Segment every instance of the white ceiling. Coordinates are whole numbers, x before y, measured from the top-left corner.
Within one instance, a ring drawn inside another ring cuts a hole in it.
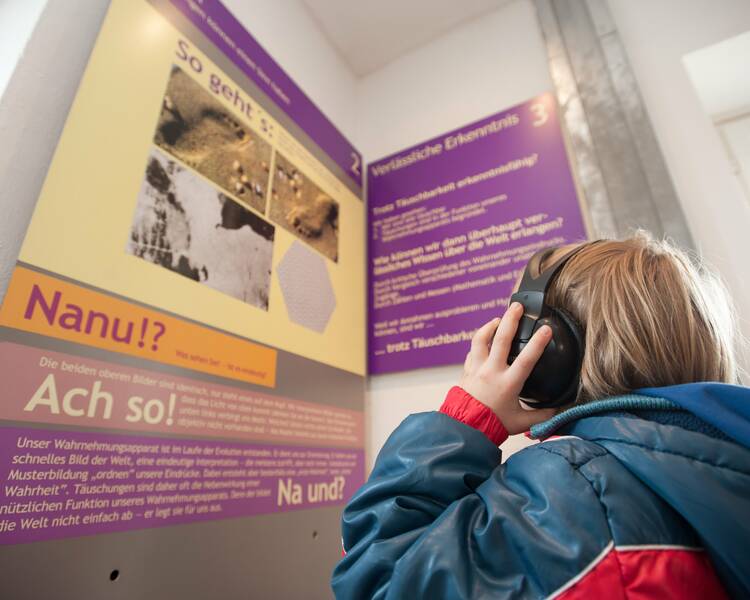
[[[497,9],[510,0],[302,0],[323,32],[356,76],[361,77],[374,71],[409,51],[434,39],[464,22],[474,19]]]
[[[750,31],[705,48],[693,52],[685,56],[683,60],[689,75],[708,114],[714,118],[721,117],[737,111],[750,109]]]

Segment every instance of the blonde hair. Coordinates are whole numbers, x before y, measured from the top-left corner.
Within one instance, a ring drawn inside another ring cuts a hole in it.
[[[585,347],[577,403],[625,393],[640,388],[704,381],[736,382],[737,377],[733,347],[734,328],[732,308],[725,290],[718,278],[693,264],[685,253],[666,241],[656,241],[642,231],[622,241],[606,240],[588,244],[564,266],[550,286],[547,304],[566,311],[580,323],[585,333]],[[549,255],[542,268],[556,260],[567,247]]]

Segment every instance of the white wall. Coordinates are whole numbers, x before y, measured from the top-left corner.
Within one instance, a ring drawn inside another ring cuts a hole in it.
[[[750,2],[740,0],[608,0],[614,19],[629,58],[692,233],[701,252],[719,271],[725,279],[737,307],[744,336],[750,340],[750,209],[738,181],[733,175],[719,136],[690,81],[682,60],[687,53],[709,46],[750,29]],[[750,355],[743,360],[746,370]],[[749,55],[745,64],[750,65]]]
[[[3,56],[3,71],[10,77],[0,99],[0,207],[3,217],[0,221],[0,300],[4,293],[56,145],[108,4],[108,0],[70,0],[45,3],[40,0],[31,0],[32,6],[24,6],[25,0],[5,0],[0,15],[1,30],[15,29],[19,32],[8,54]]]
[[[750,60],[750,30],[741,34],[692,52],[683,57],[683,62],[689,78],[696,91],[704,109],[713,120],[735,115],[750,108],[750,70],[747,65]]]
[[[1,97],[20,57],[48,0],[0,0],[0,97]]]
[[[360,123],[356,140],[364,156],[371,161],[519,103],[552,88],[543,40],[537,23],[534,9],[529,0],[516,0],[490,14],[468,23],[402,57],[360,81],[357,92]],[[406,415],[410,413],[438,409],[449,387],[458,383],[461,369],[457,366],[373,377],[369,381],[366,408],[368,412],[368,461],[370,465],[387,437]],[[525,438],[517,436],[503,449],[511,449],[525,443]]]

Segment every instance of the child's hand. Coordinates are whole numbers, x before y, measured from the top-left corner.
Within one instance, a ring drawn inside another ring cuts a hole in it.
[[[513,303],[506,312],[502,319],[494,319],[483,326],[477,331],[472,340],[471,349],[466,358],[460,386],[467,392],[494,411],[508,432],[514,434],[527,431],[531,426],[553,417],[556,409],[525,410],[519,403],[519,394],[524,384],[552,336],[551,329],[547,326],[541,327],[532,337],[527,345],[511,365],[507,364],[508,354],[523,311],[521,303]]]

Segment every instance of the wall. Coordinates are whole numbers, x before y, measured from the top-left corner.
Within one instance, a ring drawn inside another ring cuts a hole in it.
[[[8,21],[0,21],[27,33],[16,38],[15,51],[4,56],[3,68],[6,73],[13,73],[0,99],[0,161],[1,203],[4,217],[0,221],[0,300],[4,293],[54,150],[108,4],[108,0],[70,0],[64,3],[50,1],[41,12],[33,13],[27,6]],[[43,3],[35,0],[34,4],[38,10]],[[20,3],[15,1],[11,10],[15,11]]]
[[[750,254],[750,206],[745,199],[738,181],[733,175],[718,134],[702,106],[682,61],[685,54],[716,43],[750,29],[750,4],[745,0],[663,0],[656,2],[644,0],[609,0],[610,7],[642,94],[689,225],[701,254],[721,272],[734,299],[745,339],[750,339],[750,283],[747,259]],[[747,371],[749,356],[744,356],[744,366]]]
[[[552,88],[544,46],[531,2],[527,0],[515,0],[494,12],[466,24],[402,57],[361,80],[357,89],[360,120],[357,132],[357,143],[364,156],[370,161],[514,105]],[[456,366],[374,377],[370,378],[366,409],[368,413],[368,460],[370,465],[387,437],[406,415],[411,413],[437,409],[450,386],[458,384],[461,368]],[[516,435],[504,448],[517,448],[527,441]]]
[[[8,1],[0,2],[0,97],[2,96],[9,80],[21,55],[48,0],[27,0],[23,2],[16,1],[12,2]]]

